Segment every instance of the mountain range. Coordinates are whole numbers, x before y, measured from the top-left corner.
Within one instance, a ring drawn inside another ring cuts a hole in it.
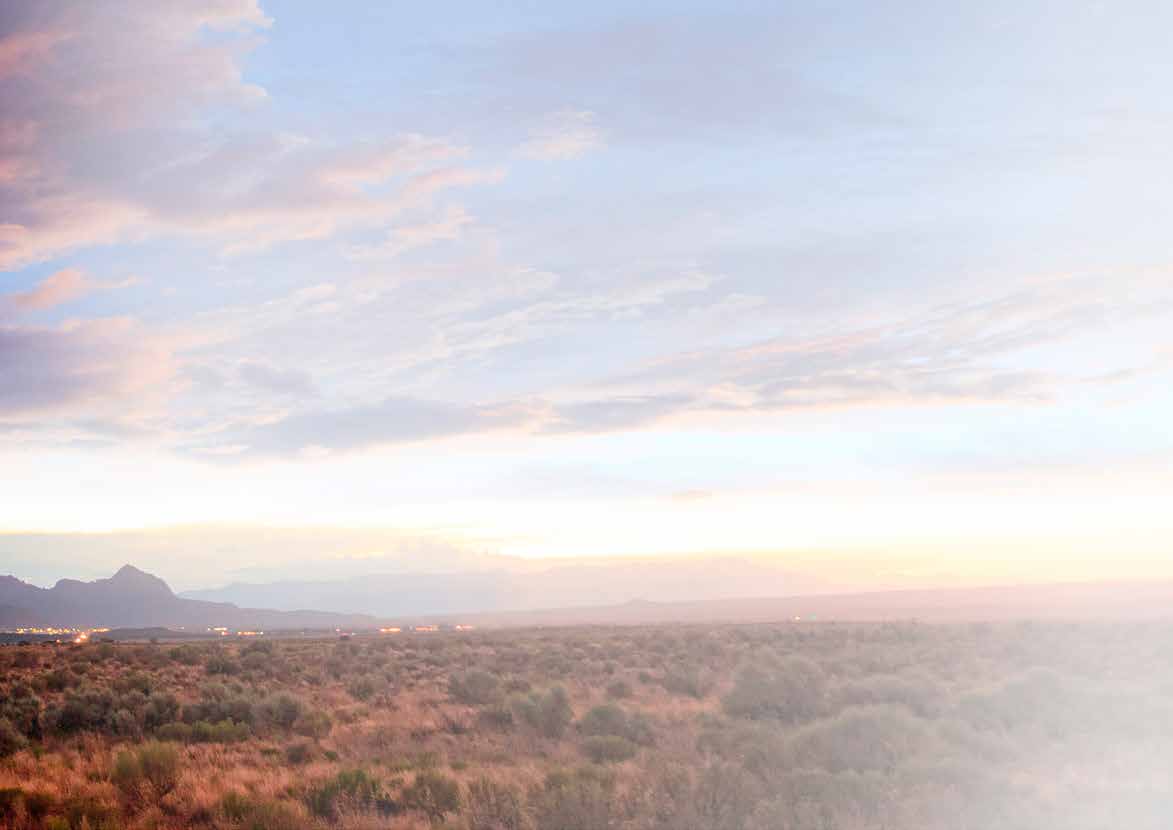
[[[0,626],[136,627],[141,626],[206,627],[222,626],[239,629],[316,628],[373,624],[374,620],[359,615],[297,610],[274,610],[240,607],[230,603],[203,601],[177,597],[164,580],[126,564],[109,578],[86,582],[63,578],[51,588],[40,588],[10,576],[0,576]]]
[[[791,620],[888,620],[961,621],[1031,619],[1145,620],[1173,618],[1173,581],[1075,583],[840,593],[818,592],[814,583],[804,595],[748,596],[749,587],[741,583],[742,595],[703,600],[673,599],[673,594],[688,594],[688,580],[703,575],[712,564],[699,560],[677,572],[641,563],[566,566],[528,574],[393,575],[330,583],[297,582],[234,586],[201,595],[236,596],[263,604],[315,606],[320,609],[243,607],[235,603],[176,595],[163,580],[127,564],[109,578],[86,582],[63,578],[51,588],[40,588],[10,576],[0,577],[0,627],[56,626],[125,628],[161,626],[202,631],[210,627],[271,630],[290,629],[371,628],[383,621],[463,622],[486,626],[665,623],[670,622],[757,622]],[[730,568],[734,578],[719,584],[724,591],[738,588],[737,568]],[[657,600],[622,598],[638,587]],[[622,585],[606,584],[620,575],[616,567],[626,568]]]

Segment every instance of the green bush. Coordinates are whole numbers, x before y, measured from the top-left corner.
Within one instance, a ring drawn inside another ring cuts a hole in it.
[[[150,694],[152,686],[152,678],[147,673],[140,671],[135,671],[118,678],[113,685],[115,690],[121,692],[130,692],[135,691],[145,695]]]
[[[453,675],[449,680],[449,692],[453,699],[460,703],[472,705],[483,705],[497,702],[501,696],[501,688],[498,679],[493,675],[487,672],[479,670],[473,670],[464,673]]]
[[[161,741],[184,742],[190,742],[192,739],[192,733],[193,727],[188,724],[180,722],[174,722],[166,725],[158,729],[155,734],[156,739]]]
[[[169,658],[174,662],[184,665],[192,666],[199,664],[203,656],[202,650],[193,644],[183,644],[173,648],[168,651]]]
[[[6,718],[0,718],[0,758],[6,757],[28,746],[28,739]]]
[[[930,678],[920,675],[908,677],[890,674],[879,674],[840,685],[834,692],[833,697],[836,708],[874,704],[896,704],[905,706],[921,717],[933,717],[941,712],[944,705],[945,693],[941,685]]]
[[[639,714],[631,715],[618,706],[610,703],[594,707],[585,714],[578,724],[578,731],[585,736],[618,736],[636,744],[649,745],[653,742],[653,734],[651,726],[645,717]]]
[[[379,687],[374,678],[369,675],[363,675],[350,682],[347,686],[347,690],[350,695],[357,700],[362,701],[368,701],[375,695]]]
[[[156,738],[163,741],[194,743],[235,743],[248,740],[252,733],[248,725],[229,720],[214,723],[199,721],[192,724],[176,722],[165,725],[155,732]]]
[[[91,688],[85,688],[68,693],[60,704],[46,710],[43,715],[46,730],[60,734],[69,734],[82,731],[106,731],[110,726],[114,709],[114,700],[110,692]]]
[[[221,799],[220,811],[234,826],[243,830],[305,830],[310,824],[292,805],[285,802],[253,799],[236,792],[229,792]]]
[[[375,808],[386,814],[395,811],[395,805],[384,793],[381,784],[363,769],[342,770],[332,778],[322,783],[308,792],[305,798],[307,805],[313,814],[326,819],[336,819],[341,808],[366,809]]]
[[[613,826],[614,814],[613,779],[595,774],[587,770],[580,770],[573,773],[555,772],[548,775],[543,785],[532,793],[530,799],[537,825],[540,830],[608,830]]]
[[[59,806],[68,827],[77,829],[90,828],[97,830],[119,830],[121,826],[118,820],[118,812],[115,806],[91,795],[74,795],[65,799]]]
[[[319,740],[329,735],[332,728],[331,719],[327,712],[317,709],[313,709],[302,714],[293,724],[293,731],[298,734],[315,740]]]
[[[242,649],[242,654],[247,655],[257,654],[265,656],[274,656],[277,652],[277,643],[272,640],[252,640]]]
[[[45,688],[49,691],[58,692],[64,691],[68,687],[74,684],[75,678],[73,674],[62,668],[59,668],[43,676]]]
[[[762,787],[754,778],[738,765],[727,763],[716,763],[708,766],[702,770],[692,795],[691,811],[699,820],[700,825],[708,830],[742,830],[763,793]]]
[[[464,814],[468,825],[468,830],[528,830],[529,824],[522,793],[516,788],[485,777],[481,777],[469,783]]]
[[[288,730],[306,713],[306,707],[301,700],[287,693],[278,693],[268,696],[258,707],[259,720],[268,725]]]
[[[458,810],[461,804],[459,785],[455,780],[437,772],[428,770],[418,773],[411,785],[405,788],[402,795],[403,803],[406,808],[423,812],[431,821],[439,821],[447,814]]]
[[[686,695],[698,699],[703,699],[712,690],[713,682],[708,672],[693,666],[672,666],[665,672],[660,684],[668,691],[674,694]]]
[[[176,720],[179,714],[179,702],[173,694],[156,692],[151,694],[143,711],[143,726],[149,732]]]
[[[6,720],[21,734],[27,738],[34,739],[41,737],[42,705],[40,699],[33,695],[31,688],[22,684],[14,684],[9,691],[7,701],[0,694],[0,717]]]
[[[898,827],[907,826],[899,817],[901,812],[894,810],[896,795],[891,780],[882,775],[849,773],[833,774],[820,770],[816,771],[794,771],[783,774],[772,781],[768,800],[760,801],[747,821],[747,830],[820,830],[831,828],[859,826],[862,815],[871,817],[874,827]],[[991,827],[989,816],[972,823],[955,814],[941,816],[941,820],[926,826],[953,827]],[[938,802],[944,793],[934,790],[933,801]]]
[[[129,708],[119,708],[110,716],[109,727],[110,731],[116,736],[135,738],[140,737],[142,729],[138,717]]]
[[[113,784],[127,796],[136,794],[143,777],[142,769],[137,757],[132,751],[124,750],[119,752],[115,758],[110,777]]]
[[[208,675],[221,675],[228,676],[240,674],[241,668],[240,664],[226,655],[221,653],[215,653],[209,657],[205,663],[205,670]]]
[[[736,675],[734,687],[723,701],[724,710],[734,716],[756,719],[771,718],[793,723],[807,721],[817,717],[824,709],[827,684],[822,670],[808,658],[797,656],[790,656],[776,662],[764,661],[744,666]]]
[[[246,651],[242,658],[241,663],[242,669],[248,672],[254,673],[266,673],[270,669],[271,663],[269,655],[261,652],[251,651]]]
[[[514,710],[508,705],[502,704],[492,704],[481,709],[478,715],[478,722],[490,729],[501,731],[509,731],[515,726]]]
[[[520,719],[532,726],[545,737],[555,739],[561,738],[572,721],[573,714],[565,688],[557,685],[543,693],[532,693],[526,697],[517,699],[514,708]]]
[[[582,744],[582,750],[594,763],[601,763],[620,762],[634,758],[637,753],[637,746],[625,738],[614,735],[596,735],[585,738]]]
[[[146,780],[159,796],[167,794],[177,785],[180,771],[180,755],[174,746],[152,740],[140,747],[137,751],[138,760]]]
[[[815,722],[803,727],[793,735],[788,744],[791,765],[798,768],[827,770],[834,773],[848,770],[890,772],[901,762],[913,756],[926,739],[925,723],[903,708],[886,705],[847,708],[834,718]]]
[[[185,723],[192,724],[198,721],[205,721],[213,723],[229,720],[242,724],[251,725],[257,721],[257,712],[261,707],[243,695],[230,693],[223,685],[213,683],[205,686],[202,690],[203,700],[184,706],[182,712],[182,718]]]
[[[230,791],[221,798],[220,809],[223,814],[230,822],[242,822],[252,807],[252,801],[247,796],[236,791]]]
[[[117,754],[111,774],[111,780],[124,794],[131,796],[139,794],[143,785],[147,784],[158,798],[171,792],[178,783],[180,771],[180,755],[173,745],[152,740],[133,751],[125,750]]]
[[[309,741],[299,741],[288,745],[285,749],[285,758],[288,763],[292,765],[300,765],[308,762],[314,755],[314,744]]]
[[[211,723],[204,721],[198,721],[191,726],[191,741],[198,743],[233,743],[245,741],[251,736],[251,730],[248,725],[230,720],[225,720],[215,723]]]

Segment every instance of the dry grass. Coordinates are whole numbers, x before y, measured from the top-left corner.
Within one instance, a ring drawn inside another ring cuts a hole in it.
[[[198,645],[195,665],[180,661],[166,644],[15,647],[0,650],[0,716],[28,731],[30,741],[0,761],[0,828],[106,828],[421,828],[435,823],[466,830],[808,830],[819,828],[1110,827],[1123,816],[1131,828],[1162,827],[1162,807],[1173,794],[1173,632],[1165,626],[1028,626],[954,627],[787,625],[749,627],[585,629],[280,641],[262,646],[221,642]],[[168,792],[118,784],[112,774],[118,754],[158,736],[173,741],[178,753],[178,783]],[[577,723],[598,706],[639,720],[630,760],[589,765]],[[449,693],[450,678],[475,669],[498,679],[499,699],[459,703]],[[567,690],[567,711],[535,715],[533,708],[554,685]],[[454,782],[451,805],[419,798],[428,781]],[[244,719],[243,735],[195,722],[226,714]],[[800,664],[815,673],[796,688],[787,674]],[[616,701],[607,689],[621,679],[626,692]],[[329,715],[329,732],[312,720],[316,712]],[[741,709],[724,705],[735,688]]]

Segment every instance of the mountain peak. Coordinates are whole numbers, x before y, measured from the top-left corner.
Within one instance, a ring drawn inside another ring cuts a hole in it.
[[[123,566],[108,580],[109,584],[114,585],[120,588],[140,592],[145,592],[171,595],[171,590],[164,580],[135,567],[129,564]]]

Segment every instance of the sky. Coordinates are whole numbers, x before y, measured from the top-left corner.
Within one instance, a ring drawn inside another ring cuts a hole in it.
[[[0,10],[0,570],[37,582],[106,575],[129,558],[187,589],[250,575],[348,574],[392,568],[443,570],[482,560],[735,554],[799,559],[810,570],[850,561],[857,574],[962,583],[1173,576],[1173,234],[1171,6],[1152,2],[827,3],[391,3],[233,0],[88,3],[18,0]]]

